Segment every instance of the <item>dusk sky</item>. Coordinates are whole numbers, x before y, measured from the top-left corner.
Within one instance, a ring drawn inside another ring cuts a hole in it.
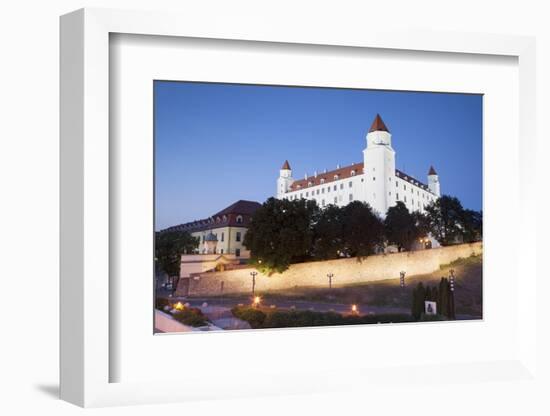
[[[338,163],[342,166],[364,161],[362,152],[366,145],[365,136],[376,114],[380,114],[392,135],[392,145],[396,153],[396,167],[426,184],[429,165],[434,166],[439,176],[442,194],[457,196],[466,208],[482,210],[482,95],[477,95],[266,86],[155,81],[155,143],[156,229],[208,217],[240,199],[263,201],[276,194],[276,181],[283,162],[288,159],[295,179],[302,179],[305,173],[335,169]]]

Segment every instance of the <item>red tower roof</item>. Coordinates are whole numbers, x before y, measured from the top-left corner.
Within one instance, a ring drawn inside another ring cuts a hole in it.
[[[429,176],[433,175],[437,175],[437,173],[434,168],[435,167],[431,166],[430,167],[428,174]]]
[[[369,130],[369,134],[370,132],[379,131],[384,131],[389,133],[389,131],[379,114],[377,114]]]
[[[281,169],[284,170],[291,170],[291,168],[289,164],[288,160],[285,160],[285,161]]]

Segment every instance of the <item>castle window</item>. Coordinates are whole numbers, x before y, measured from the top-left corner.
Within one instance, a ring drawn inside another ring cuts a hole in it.
[[[324,195],[325,191],[325,188],[322,188],[321,190],[321,194],[322,192]]]
[[[406,185],[404,183],[404,190],[406,190]]]
[[[306,192],[306,197],[308,197],[309,196],[309,192]]]
[[[241,232],[236,232],[236,242],[240,242],[241,240]]]
[[[322,203],[323,208],[325,205],[325,201],[323,198]]]
[[[220,217],[217,217],[216,219],[216,223],[219,223],[221,221]]]
[[[349,200],[350,202],[353,201],[353,194],[349,194]]]
[[[375,179],[377,178],[373,176],[373,181],[377,180]]]
[[[355,176],[356,172],[355,170],[352,170],[350,174],[352,175],[350,176]]]
[[[318,188],[316,191],[317,196],[318,194],[319,196],[320,191]]]
[[[334,185],[333,190],[336,191],[337,189],[337,185]]]
[[[238,247],[235,251],[235,255],[236,257],[240,257],[240,250]]]
[[[320,184],[324,184],[325,183],[325,179],[323,178],[320,179]]]
[[[404,196],[404,202],[407,202],[406,196]]]
[[[364,182],[364,178],[361,178],[361,182]]]
[[[223,254],[224,253],[224,249],[220,249],[220,254]]]
[[[240,215],[239,214],[236,218],[236,222],[238,223],[242,223],[243,221],[243,217]]]
[[[349,186],[351,189],[352,185],[352,181],[349,182]]]
[[[340,185],[340,189],[344,189],[344,185],[342,182]]]
[[[304,198],[303,197],[303,195],[301,192],[300,194],[300,199]]]
[[[336,180],[340,179],[339,178],[339,175],[337,174],[335,175],[334,175],[333,179]]]
[[[396,193],[396,200],[399,200],[399,195],[400,194]]]
[[[398,182],[396,180],[395,184],[396,182],[396,187],[398,187]]]
[[[337,197],[334,197],[334,204],[337,204]]]
[[[312,182],[310,180],[308,183],[308,186],[312,186]]]
[[[221,235],[221,242],[225,241],[224,240],[224,232],[222,232]]]

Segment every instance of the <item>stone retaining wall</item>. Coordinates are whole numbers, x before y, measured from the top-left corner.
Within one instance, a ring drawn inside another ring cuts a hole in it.
[[[370,256],[360,262],[355,258],[311,262],[295,264],[281,274],[276,273],[269,276],[258,273],[256,277],[256,288],[258,292],[308,286],[321,287],[328,287],[327,273],[334,273],[332,283],[334,287],[351,284],[398,278],[400,271],[405,271],[408,276],[431,273],[439,269],[441,265],[447,264],[459,258],[466,258],[472,255],[478,255],[482,253],[482,242],[415,251]],[[244,269],[205,273],[189,277],[188,293],[183,293],[182,289],[188,283],[181,280],[176,294],[182,296],[208,296],[224,294],[247,293],[251,291],[252,279],[250,274],[254,269],[249,267]]]

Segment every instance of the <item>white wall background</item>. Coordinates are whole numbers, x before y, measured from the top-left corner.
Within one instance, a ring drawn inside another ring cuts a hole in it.
[[[550,110],[550,33],[544,1],[463,0],[459,1],[322,1],[206,1],[202,2],[147,0],[49,0],[4,1],[0,10],[0,67],[0,172],[2,195],[0,206],[1,261],[0,265],[2,284],[0,332],[0,413],[13,415],[38,413],[63,415],[82,412],[78,408],[56,400],[58,377],[58,39],[58,16],[83,6],[177,10],[207,17],[213,13],[231,18],[236,12],[303,24],[305,31],[310,24],[325,24],[368,25],[376,21],[403,27],[430,27],[434,29],[532,35],[538,35],[538,121],[539,143],[539,173],[543,173],[545,155],[550,155],[548,141],[550,130],[547,120]],[[93,410],[100,414],[149,414],[153,412],[211,414],[413,414],[426,411],[426,403],[438,409],[442,400],[448,400],[448,414],[548,414],[549,404],[544,401],[544,391],[532,389],[528,383],[520,386],[503,383],[482,386],[461,386],[461,397],[453,397],[453,386],[435,386],[429,391],[411,391],[396,397],[389,386],[385,395],[354,397],[339,392],[329,396],[291,397],[188,404]],[[548,332],[539,334],[546,342],[539,358],[548,371],[549,337]],[[544,231],[548,232],[548,220],[540,223],[539,244],[548,244],[542,237]],[[550,284],[544,283],[537,291],[548,292]],[[547,180],[537,183],[541,191],[547,188]],[[547,314],[548,306],[540,305],[540,311]],[[540,211],[544,209],[541,192]]]

